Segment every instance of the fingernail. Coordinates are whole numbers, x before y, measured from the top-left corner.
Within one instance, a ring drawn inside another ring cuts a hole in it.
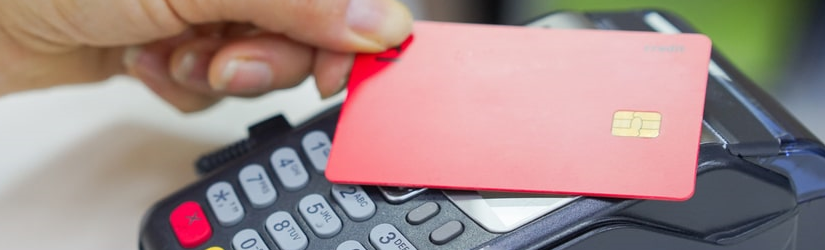
[[[351,0],[348,7],[346,20],[349,27],[355,34],[353,40],[365,49],[380,51],[403,41],[410,32],[412,24],[412,16],[405,6],[395,1],[369,0]]]
[[[195,53],[191,51],[185,53],[182,57],[179,65],[175,69],[172,73],[172,77],[179,83],[185,83],[188,79],[194,69],[196,60],[197,59]]]
[[[137,46],[130,46],[125,49],[123,56],[122,62],[127,71],[131,70],[136,65],[142,51],[141,47]]]
[[[212,90],[223,91],[227,91],[243,93],[248,93],[257,92],[265,90],[272,84],[273,78],[273,73],[270,67],[267,63],[261,61],[242,59],[233,59],[227,64],[222,72],[220,79],[216,82],[211,84]]]

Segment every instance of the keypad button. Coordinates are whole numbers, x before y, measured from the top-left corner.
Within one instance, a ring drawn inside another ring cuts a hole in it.
[[[235,234],[232,240],[233,247],[237,250],[269,250],[264,241],[256,231],[252,229],[245,229]]]
[[[273,204],[276,200],[277,196],[277,192],[263,167],[256,164],[255,164],[244,167],[239,174],[239,181],[251,204],[256,208],[262,208]]]
[[[400,233],[393,225],[384,223],[386,224],[380,224],[374,227],[371,231],[369,237],[370,242],[373,246],[379,250],[416,250],[416,249],[405,236]]]
[[[181,204],[171,212],[169,220],[174,233],[181,246],[185,248],[194,248],[206,242],[212,235],[212,229],[201,207],[197,202],[188,201]]]
[[[297,153],[294,149],[287,147],[283,147],[276,150],[271,156],[270,161],[278,179],[287,190],[294,191],[305,187],[309,182],[309,176]]]
[[[214,247],[210,247],[205,250],[225,250],[224,248],[217,246],[212,246]]]
[[[321,131],[312,131],[304,136],[302,140],[302,145],[304,150],[307,154],[314,168],[319,172],[323,172],[326,168],[328,158],[331,147],[331,142],[327,134]]]
[[[458,236],[464,231],[464,227],[462,223],[458,221],[449,221],[440,227],[431,232],[430,237],[430,241],[435,244],[440,245],[446,244],[448,242],[454,239]]]
[[[407,214],[406,218],[409,223],[413,225],[417,225],[421,224],[425,222],[436,215],[440,210],[439,204],[432,202],[427,202],[414,209]]]
[[[360,186],[350,185],[342,185],[334,184],[331,190],[331,194],[337,203],[341,205],[346,214],[354,221],[363,221],[368,219],[374,215],[376,211],[376,206],[372,199],[368,195]]]
[[[366,250],[366,249],[362,244],[357,241],[353,240],[349,240],[342,243],[337,246],[336,250]]]
[[[342,222],[327,201],[320,194],[311,194],[301,199],[298,207],[302,216],[315,234],[319,237],[324,238],[329,238],[340,232],[342,226]]]
[[[308,240],[306,235],[300,228],[294,219],[289,213],[282,211],[278,211],[269,216],[265,222],[266,229],[279,248],[283,250],[303,250],[307,248],[308,244]]]
[[[218,182],[209,187],[207,191],[207,199],[220,224],[224,226],[231,226],[240,222],[244,215],[244,210],[232,186],[227,182]]]

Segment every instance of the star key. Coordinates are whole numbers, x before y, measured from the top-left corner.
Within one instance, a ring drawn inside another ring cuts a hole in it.
[[[238,197],[230,183],[225,181],[221,181],[213,184],[206,190],[206,197],[209,204],[212,209],[217,220],[222,226],[231,226],[240,222],[244,216],[244,212]],[[207,218],[201,216],[202,220]]]
[[[227,196],[230,194],[225,190],[220,190],[218,194],[212,196],[216,198],[216,202],[227,201]]]

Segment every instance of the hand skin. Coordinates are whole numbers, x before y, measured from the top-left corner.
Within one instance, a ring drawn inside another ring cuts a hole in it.
[[[321,97],[331,96],[343,88],[355,52],[378,52],[401,43],[411,32],[412,16],[404,6],[395,0],[1,0],[0,5],[0,95],[66,84],[101,81],[114,75],[126,73],[140,79],[149,88],[165,100],[183,112],[199,111],[210,106],[226,96],[256,96],[273,90],[293,87],[313,73]]]

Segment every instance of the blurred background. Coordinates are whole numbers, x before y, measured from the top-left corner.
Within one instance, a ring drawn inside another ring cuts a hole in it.
[[[137,235],[142,216],[154,203],[197,179],[192,164],[200,155],[244,137],[248,126],[276,114],[284,114],[295,125],[319,111],[342,100],[343,94],[322,102],[318,97],[311,78],[296,88],[276,92],[254,99],[228,99],[206,111],[194,114],[180,114],[131,77],[116,77],[99,84],[61,87],[0,97],[0,241],[8,249],[137,249]],[[772,94],[820,138],[825,138],[825,118],[822,114],[825,97],[825,1],[809,0],[622,0],[566,0],[548,1],[526,0],[405,0],[417,19],[496,24],[521,24],[547,12],[559,10],[615,10],[653,8],[667,10],[680,16],[711,38],[716,48],[756,83]]]

